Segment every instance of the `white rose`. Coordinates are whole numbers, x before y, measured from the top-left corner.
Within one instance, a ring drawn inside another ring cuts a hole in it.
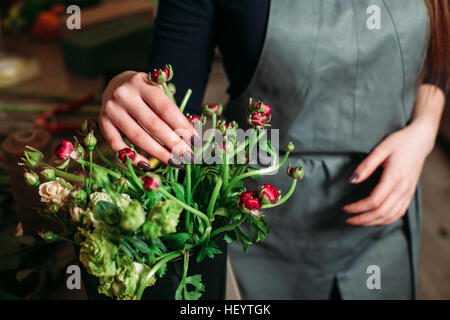
[[[56,181],[51,181],[44,183],[39,186],[39,194],[41,197],[41,202],[48,203],[52,202],[61,206],[65,204],[67,201],[70,190],[64,187]],[[71,185],[61,178],[56,178],[61,182],[70,187],[72,187]]]

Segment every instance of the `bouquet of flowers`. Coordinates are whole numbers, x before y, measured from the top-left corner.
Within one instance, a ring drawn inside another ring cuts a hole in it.
[[[136,154],[132,147],[120,150],[117,154],[117,161],[112,161],[103,155],[97,144],[95,121],[87,121],[83,123],[80,134],[83,139],[65,140],[56,148],[57,165],[45,163],[43,154],[35,148],[27,147],[20,165],[25,167],[25,179],[31,185],[38,187],[43,205],[39,213],[64,225],[64,233],[58,234],[51,231],[39,233],[47,241],[67,240],[79,246],[79,258],[88,272],[99,279],[98,293],[117,299],[140,299],[145,289],[153,284],[165,274],[167,263],[179,257],[184,257],[184,268],[181,280],[174,299],[199,299],[205,289],[200,274],[188,276],[189,254],[195,251],[197,262],[221,253],[216,242],[221,238],[229,243],[238,240],[246,252],[250,244],[263,241],[269,231],[262,210],[281,205],[292,195],[298,179],[304,178],[302,166],[288,167],[287,173],[292,179],[291,187],[284,195],[271,184],[263,184],[256,190],[246,190],[243,180],[276,171],[284,164],[294,147],[292,143],[288,143],[283,159],[278,161],[276,148],[267,140],[262,139],[271,117],[272,108],[263,102],[250,100],[248,122],[252,127],[246,136],[239,137],[237,124],[218,119],[222,112],[222,105],[204,106],[204,115],[186,115],[198,132],[209,125],[211,133],[192,145],[194,161],[184,163],[181,168],[163,165],[146,172],[131,165]],[[173,85],[167,83],[172,77],[172,68],[168,65],[149,74],[150,85],[161,85],[172,100]],[[253,164],[251,158],[258,146],[268,154],[273,161],[270,166],[260,167]],[[189,89],[179,108],[183,111],[191,93]],[[252,236],[245,232],[240,226],[247,223]],[[92,162],[95,152],[103,164]],[[41,183],[37,169],[45,181]]]

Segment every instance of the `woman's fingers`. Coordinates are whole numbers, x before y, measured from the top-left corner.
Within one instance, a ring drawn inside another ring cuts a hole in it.
[[[172,166],[181,167],[181,159],[172,155],[169,151],[153,138],[141,127],[138,124],[126,111],[118,106],[115,106],[115,112],[108,114],[107,120],[102,120],[107,123],[109,121],[122,132],[126,132],[127,137],[137,146],[149,154]],[[111,142],[110,144],[113,149],[114,147]],[[105,128],[105,132],[110,129]]]
[[[133,108],[127,108],[128,112],[132,118],[136,119],[139,123],[148,133],[172,152],[172,154],[182,157],[188,162],[193,162],[192,156],[191,147],[165,122],[160,119],[145,103],[140,97],[135,96],[129,99],[126,103],[133,106]],[[121,103],[125,103],[125,101],[120,101]]]
[[[386,147],[386,143],[382,143],[374,149],[357,167],[353,172],[349,179],[350,183],[356,184],[361,182],[367,179],[384,161],[388,156],[390,152],[389,148]]]
[[[382,205],[377,208],[352,217],[346,220],[346,223],[351,225],[366,226],[371,226],[380,225],[384,221],[396,214],[399,209],[399,203],[402,204],[401,194],[391,194],[382,204]]]
[[[363,199],[353,203],[346,205],[341,209],[345,212],[354,214],[376,209],[381,206],[386,199],[393,191],[397,186],[397,180],[388,168],[385,168],[379,182],[376,186],[372,191],[369,196]]]
[[[187,142],[191,144],[191,142],[194,136],[198,136],[194,128],[177,106],[173,103],[169,97],[167,97],[162,88],[158,86],[150,85],[147,81],[146,74],[138,74],[145,79],[145,86],[139,86],[140,95],[147,105],[151,106],[152,110],[166,123],[180,136]]]
[[[116,152],[120,150],[128,147],[123,140],[119,131],[111,122],[107,117],[101,117],[99,120],[100,129],[102,130],[105,139],[112,149]],[[136,153],[136,157],[133,161],[133,164],[138,166],[145,170],[150,170],[151,167],[147,159],[140,154]]]

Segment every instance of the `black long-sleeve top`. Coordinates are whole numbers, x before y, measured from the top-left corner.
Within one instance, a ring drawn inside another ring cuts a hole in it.
[[[160,0],[159,4],[153,50],[150,59],[150,71],[169,62],[175,70],[173,81],[177,88],[176,99],[179,103],[187,89],[191,88],[193,92],[186,111],[192,113],[200,113],[201,104],[207,83],[216,46],[220,49],[224,66],[230,85],[227,91],[232,99],[244,91],[251,79],[260,56],[265,37],[269,11],[270,0]],[[445,92],[443,82],[440,87]],[[429,79],[425,79],[425,83],[430,83]]]

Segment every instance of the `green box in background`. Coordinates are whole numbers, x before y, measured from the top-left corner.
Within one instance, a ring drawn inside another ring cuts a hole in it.
[[[125,70],[134,70],[147,71],[146,69],[153,39],[153,22],[144,18],[136,16],[132,16],[126,18],[106,23],[99,26],[93,27],[88,30],[71,34],[65,37],[62,42],[64,59],[67,70],[72,73],[80,76],[93,77],[103,75],[107,77]]]

